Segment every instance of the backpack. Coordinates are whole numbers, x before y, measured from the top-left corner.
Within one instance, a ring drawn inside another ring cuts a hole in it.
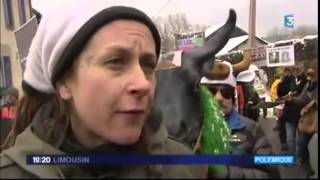
[[[299,121],[298,126],[299,131],[310,134],[317,132],[318,128],[317,111],[318,110],[316,105],[315,100],[311,100],[301,111],[301,116]]]

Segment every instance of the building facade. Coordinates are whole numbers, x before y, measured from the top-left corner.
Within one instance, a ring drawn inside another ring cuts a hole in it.
[[[0,69],[0,89],[1,91],[8,87],[13,86],[17,88],[21,94],[21,89],[22,73],[20,59],[18,51],[14,32],[32,17],[31,4],[31,0],[0,0],[1,4],[1,9],[0,13],[1,19],[1,36],[0,40],[1,44],[1,48]]]

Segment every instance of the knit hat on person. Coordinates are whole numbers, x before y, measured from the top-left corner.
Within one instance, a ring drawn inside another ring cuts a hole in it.
[[[1,97],[4,97],[9,95],[13,96],[17,98],[19,97],[19,92],[17,88],[13,87],[7,87],[9,88],[5,89],[1,95]]]
[[[148,27],[151,32],[154,39],[156,49],[155,50],[157,57],[159,57],[161,44],[158,30],[150,18],[144,13],[136,8],[123,6],[112,6],[108,5],[107,1],[85,1],[68,6],[62,8],[49,14],[43,16],[31,45],[27,59],[26,68],[24,73],[22,86],[27,94],[34,94],[33,91],[38,91],[49,94],[55,92],[55,87],[56,83],[67,70],[70,69],[75,59],[81,52],[91,37],[103,26],[115,20],[123,19],[134,20],[144,24]]]

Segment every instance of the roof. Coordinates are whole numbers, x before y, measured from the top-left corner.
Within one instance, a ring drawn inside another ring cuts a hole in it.
[[[301,39],[295,38],[297,39],[292,39],[280,40],[273,43],[271,44],[277,44],[290,43],[294,43],[304,41]]]
[[[225,24],[223,23],[225,22],[221,23],[220,23],[212,26],[205,30],[205,37],[207,37],[216,31]]]
[[[303,40],[310,39],[308,40],[313,39],[317,39],[318,37],[318,35],[308,35],[302,38],[297,38],[291,39],[281,40],[268,44],[271,46],[273,46],[281,44],[293,44],[293,45],[297,43],[305,44],[304,43],[306,42]]]
[[[233,49],[248,39],[248,35],[245,35],[237,37],[233,38],[230,38],[226,45],[225,45],[223,49],[218,52],[217,55],[221,55],[226,54]]]
[[[318,35],[308,35],[304,37],[302,38],[304,39],[314,39],[318,38]]]
[[[244,29],[238,26],[235,27],[244,32],[242,34],[246,33],[246,35],[243,35],[231,38],[229,40],[222,50],[220,50],[217,54],[217,55],[221,55],[226,54],[238,46],[242,43],[246,41],[248,38],[248,34],[247,32],[243,30]],[[205,30],[205,36],[206,38],[215,33],[219,28],[223,26],[225,22],[223,22],[212,26]],[[256,38],[268,45],[269,44],[270,44],[269,42],[265,40],[260,38],[261,37],[256,36]]]
[[[210,27],[204,31],[205,37],[206,40],[212,37],[216,33],[218,29],[224,25],[224,23],[220,23],[216,25]],[[248,35],[248,33],[241,28],[237,26],[236,26],[233,32],[231,33],[230,38],[236,37],[244,35]]]
[[[221,55],[229,53],[229,52],[244,42],[249,39],[248,35],[244,35],[242,36],[237,37],[233,38],[230,38],[226,45],[225,45],[223,49],[218,52],[217,55]],[[256,36],[256,38],[260,40],[268,45],[270,43]]]

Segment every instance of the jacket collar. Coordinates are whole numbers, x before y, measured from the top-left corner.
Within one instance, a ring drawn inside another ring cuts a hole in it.
[[[237,112],[233,107],[231,111],[227,116],[227,121],[228,127],[232,130],[236,130],[241,129],[246,127],[246,124],[242,121],[238,112]]]
[[[68,166],[52,166],[48,165],[46,166],[26,165],[26,155],[33,154],[66,154],[58,149],[66,137],[69,125],[68,121],[60,121],[54,118],[56,111],[54,104],[50,103],[40,108],[33,120],[32,124],[22,133],[17,137],[15,145],[4,152],[6,154],[22,168],[27,171],[41,178],[48,178],[52,179],[61,178],[65,178],[65,174],[69,174],[71,170],[72,172],[79,168],[75,168]],[[144,128],[141,137],[145,149],[145,153],[150,154],[166,154],[165,143],[168,137],[168,135],[165,126],[160,122],[157,128],[153,123],[148,122]],[[161,168],[157,168],[158,169],[155,173],[161,173]],[[152,121],[154,117],[151,116],[148,121]]]
[[[64,154],[64,153],[49,144],[48,144],[40,139],[31,131],[31,127],[29,126],[18,136],[17,136],[15,144],[13,147],[8,149],[2,152],[5,154],[11,159],[15,162],[23,169],[30,173],[35,175],[42,179],[51,179],[64,178],[61,172],[56,166],[52,166],[48,165],[44,166],[39,165],[27,165],[26,162],[26,156],[28,155],[35,154],[33,155],[40,154]]]

